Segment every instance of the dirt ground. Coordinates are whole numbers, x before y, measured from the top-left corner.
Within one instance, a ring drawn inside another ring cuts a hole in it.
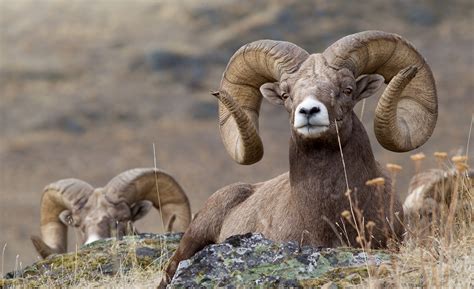
[[[157,165],[176,177],[189,195],[194,213],[200,209],[209,195],[222,186],[238,181],[253,182],[264,180],[288,170],[288,115],[280,108],[263,103],[261,118],[261,133],[265,149],[264,159],[253,166],[241,166],[233,162],[225,151],[218,134],[217,123],[217,102],[208,92],[217,88],[227,61],[236,49],[250,41],[265,38],[291,41],[311,52],[320,52],[337,39],[351,33],[372,29],[395,32],[409,39],[426,58],[434,73],[439,94],[439,117],[436,129],[430,140],[417,151],[400,154],[383,150],[373,136],[372,121],[377,98],[368,99],[363,120],[369,133],[377,159],[383,164],[390,162],[404,166],[397,190],[404,196],[409,178],[415,172],[408,156],[422,150],[428,157],[423,168],[433,166],[432,154],[436,151],[448,151],[451,155],[466,149],[470,121],[474,110],[473,92],[474,88],[474,4],[471,0],[444,1],[438,0],[412,1],[401,0],[384,3],[375,0],[359,1],[248,1],[228,0],[194,1],[190,0],[172,1],[92,0],[52,1],[0,0],[0,245],[3,273],[37,258],[29,238],[31,234],[39,234],[39,204],[43,187],[51,182],[68,177],[80,178],[95,186],[101,186],[118,173],[131,168],[154,166],[153,143],[156,148]],[[161,231],[158,215],[155,211],[137,224],[141,231]],[[74,236],[70,233],[70,243],[74,244]]]

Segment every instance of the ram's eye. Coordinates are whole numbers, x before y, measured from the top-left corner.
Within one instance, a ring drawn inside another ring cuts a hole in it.
[[[73,217],[71,215],[67,215],[69,216],[66,216],[65,221],[66,219],[67,224],[71,225],[75,225],[73,224],[75,223]]]
[[[285,92],[283,92],[282,95],[282,99],[285,100],[289,97],[289,94]]]
[[[352,89],[348,87],[349,88],[345,88],[343,91],[344,94],[347,95],[351,95],[352,91]]]
[[[76,227],[79,227],[80,225],[80,220],[77,219],[72,217],[71,215],[67,220],[69,225]]]

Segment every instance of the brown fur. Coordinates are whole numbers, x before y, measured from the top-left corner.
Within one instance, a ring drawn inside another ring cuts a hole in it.
[[[39,254],[44,258],[54,253],[66,253],[67,235],[67,226],[74,227],[79,244],[83,244],[87,241],[121,236],[136,232],[133,223],[147,214],[151,207],[161,210],[165,228],[169,231],[184,231],[190,222],[191,216],[189,203],[186,195],[174,178],[162,171],[151,168],[128,170],[115,177],[104,188],[94,188],[85,182],[77,179],[64,179],[47,186],[43,194],[41,205],[41,231],[42,237],[32,236],[32,241]]]
[[[375,160],[373,155],[368,137],[362,124],[352,110],[358,101],[373,94],[379,87],[383,81],[380,76],[364,76],[356,80],[348,69],[336,70],[327,66],[324,58],[319,54],[313,54],[302,66],[296,74],[281,78],[281,82],[264,84],[261,90],[264,96],[274,103],[284,105],[289,113],[292,132],[290,143],[290,172],[264,182],[255,184],[236,184],[221,189],[211,196],[185,233],[175,254],[171,259],[162,286],[169,282],[180,261],[188,258],[209,243],[221,242],[229,236],[251,232],[258,232],[275,241],[296,241],[303,240],[303,244],[315,246],[333,247],[342,245],[337,235],[328,223],[342,223],[341,212],[351,209],[345,193],[347,189],[336,130],[336,119],[347,169],[347,181],[353,192],[352,198],[363,213],[365,223],[372,221],[376,223],[372,243],[372,247],[386,247],[388,236],[383,231],[385,219],[394,220],[394,216],[390,216],[389,204],[391,189],[390,181]],[[330,121],[329,129],[316,138],[309,138],[298,133],[293,124],[295,109],[308,95],[314,96],[327,107]],[[384,177],[386,181],[380,192],[374,187],[365,186],[365,182],[376,177]],[[346,222],[347,233],[350,245],[357,246],[355,230]],[[394,211],[403,215],[401,204],[397,196],[394,196]],[[399,222],[393,222],[395,237],[401,237],[402,228]],[[352,95],[347,95],[342,92],[348,86],[353,88]],[[380,210],[383,210],[383,219],[380,218]],[[285,92],[289,97],[282,97]]]
[[[448,170],[436,169],[432,169],[418,173],[411,179],[408,191],[408,195],[403,205],[406,224],[411,231],[419,237],[424,236],[428,236],[431,230],[435,228],[440,228],[446,220],[451,202],[452,195],[455,189],[459,191],[466,190],[474,190],[474,170],[470,170],[464,173],[460,173],[453,169]]]

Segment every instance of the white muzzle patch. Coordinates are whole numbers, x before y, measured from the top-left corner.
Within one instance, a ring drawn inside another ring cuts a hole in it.
[[[304,100],[298,105],[295,111],[294,118],[294,127],[298,133],[307,137],[314,138],[319,137],[324,131],[328,130],[329,124],[329,117],[327,107],[323,103],[318,100],[312,97],[308,97]]]
[[[86,245],[101,239],[99,235],[95,234],[91,234],[86,241],[85,244]]]

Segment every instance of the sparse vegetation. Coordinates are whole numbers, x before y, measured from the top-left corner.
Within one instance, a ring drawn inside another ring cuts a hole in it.
[[[389,252],[392,260],[379,266],[368,265],[364,268],[337,269],[319,278],[300,282],[305,286],[321,286],[325,284],[346,285],[353,285],[357,288],[470,288],[474,283],[474,257],[473,196],[474,190],[472,179],[465,174],[466,166],[457,162],[465,163],[466,158],[452,157],[454,164],[448,161],[447,157],[443,157],[442,167],[448,169],[457,166],[457,175],[449,181],[456,182],[450,185],[446,184],[437,187],[439,194],[446,193],[444,199],[451,200],[446,210],[439,212],[441,221],[432,223],[426,229],[406,224],[407,233],[404,240],[393,240]],[[0,281],[0,285],[7,285],[19,288],[35,286],[48,287],[65,285],[76,288],[103,286],[110,288],[136,288],[156,286],[161,278],[161,272],[168,259],[177,247],[180,235],[173,235],[167,240],[160,239],[140,241],[139,237],[126,237],[120,241],[115,241],[112,246],[90,255],[94,248],[99,248],[105,241],[99,241],[87,246],[83,250],[62,255],[53,262],[46,260],[38,262],[23,273],[23,277],[10,281],[5,279]],[[363,250],[369,254],[378,252],[371,249],[371,233],[373,222],[361,219],[360,209],[354,205],[355,223],[352,213],[348,211],[341,213],[343,217],[360,232],[359,240]],[[384,182],[379,179],[368,181],[370,185],[383,186]],[[36,274],[42,270],[49,273],[29,279],[28,275]],[[446,187],[456,188],[459,192],[441,190]],[[398,172],[401,168],[391,163],[390,167]],[[454,205],[452,200],[457,194],[458,202]],[[149,249],[150,253],[142,248],[160,248],[160,250]],[[333,283],[339,278],[343,279],[343,283]],[[386,233],[393,237],[390,232],[390,222]],[[350,199],[350,192],[346,196]],[[449,217],[454,212],[453,218]],[[111,263],[116,265],[111,268]],[[343,240],[345,235],[341,234]]]
[[[426,158],[411,163],[409,156],[383,152],[368,128],[375,155],[381,163],[396,162],[404,168],[392,167],[392,183],[396,182],[396,191],[404,195],[410,177],[429,168],[454,169],[452,155],[462,155],[458,148],[465,143],[466,122],[473,110],[472,49],[474,44],[472,0],[440,1],[396,1],[384,3],[374,0],[362,1],[219,1],[153,1],[66,1],[2,0],[0,4],[0,237],[2,275],[38,260],[29,238],[31,232],[39,233],[39,202],[43,185],[57,179],[79,175],[95,184],[104,183],[118,171],[151,165],[151,144],[156,142],[158,165],[173,174],[179,173],[184,188],[191,188],[190,201],[195,212],[213,191],[224,184],[238,181],[255,182],[270,178],[288,169],[287,158],[288,121],[285,115],[263,102],[261,130],[267,156],[258,165],[242,168],[234,165],[224,150],[215,129],[216,102],[208,93],[216,88],[228,57],[244,43],[263,38],[289,40],[315,53],[345,34],[370,29],[390,31],[406,36],[422,51],[432,68],[438,88],[440,114],[432,140],[422,147]],[[409,230],[409,239],[392,252],[392,264],[360,274],[370,286],[402,287],[469,288],[473,283],[474,238],[472,224],[472,188],[465,191],[466,178],[458,177],[458,202],[453,217],[440,228],[428,228],[423,237]],[[159,274],[159,267],[142,267],[130,261],[133,269],[112,275],[104,274],[94,282],[79,277],[70,285],[75,287],[97,286],[120,287],[156,285]],[[364,99],[364,125],[371,128],[377,97]],[[141,232],[156,230],[158,214],[153,215],[137,225]],[[37,281],[46,287],[65,282],[51,278]],[[84,259],[84,270],[91,269],[94,262]],[[75,235],[69,235],[69,247],[74,249]],[[371,222],[365,221],[364,231],[370,231]],[[334,225],[336,233],[345,230]],[[450,210],[443,213],[447,221]]]
[[[441,162],[446,159],[446,154],[435,153],[435,157],[439,158],[439,165],[443,167],[446,172],[450,172],[454,165],[455,171],[454,177],[447,179],[434,187],[435,193],[446,205],[440,204],[440,211],[426,212],[429,215],[421,215],[425,212],[420,212],[420,219],[411,221],[423,223],[424,227],[417,224],[412,224],[411,228],[407,227],[407,234],[399,252],[395,252],[393,265],[390,269],[390,280],[399,287],[419,286],[425,288],[471,288],[474,284],[474,228],[473,219],[474,197],[474,185],[472,177],[467,174],[467,156],[456,156],[452,158],[453,163]],[[431,221],[427,223],[422,219],[432,217]]]
[[[101,240],[74,252],[58,255],[39,261],[23,270],[18,271],[21,275],[17,276],[11,275],[12,279],[0,279],[0,286],[10,286],[18,288],[45,287],[50,288],[64,286],[76,288],[103,286],[110,288],[148,287],[157,283],[161,276],[161,269],[177,246],[182,234],[155,235],[145,234],[135,236],[127,236],[120,240],[112,239]]]

